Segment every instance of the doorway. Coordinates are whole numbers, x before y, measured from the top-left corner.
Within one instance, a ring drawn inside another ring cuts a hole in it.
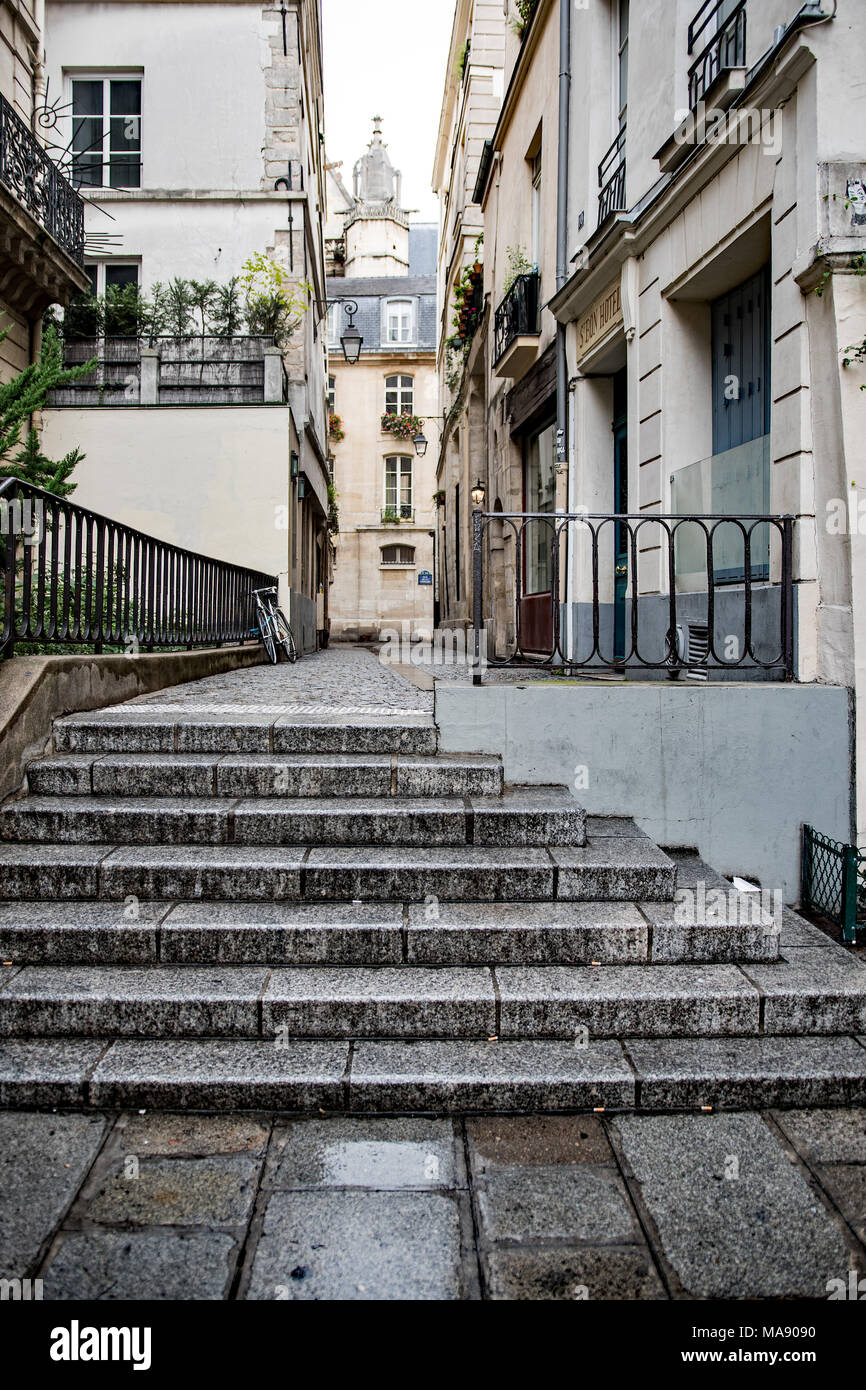
[[[526,522],[523,533],[522,588],[520,620],[521,646],[525,652],[547,655],[553,651],[553,548],[555,531],[553,526],[543,521]],[[556,477],[555,464],[555,420],[535,434],[528,437],[525,442],[523,475],[524,511],[528,513],[554,513]]]
[[[626,515],[629,509],[627,403],[627,372],[624,368],[613,377],[614,509],[617,515]],[[626,611],[629,582],[629,528],[627,523],[618,521],[614,525],[615,534],[614,557],[614,662],[624,662],[626,649]]]

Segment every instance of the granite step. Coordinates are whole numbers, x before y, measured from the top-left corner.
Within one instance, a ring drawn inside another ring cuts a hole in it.
[[[145,796],[168,797],[301,797],[480,796],[499,797],[503,791],[503,769],[501,759],[490,755],[357,753],[288,754],[252,753],[124,753],[104,754],[92,753],[63,753],[35,761],[28,766],[28,791],[40,796]]]
[[[568,1039],[584,1049],[597,1039],[866,1033],[866,968],[855,959],[819,950],[791,952],[792,958],[765,965],[439,966],[301,966],[172,964],[164,962],[154,966],[34,965],[7,968],[0,983],[0,1035],[197,1036],[334,1039],[367,1037],[543,1039]]]
[[[71,899],[175,899],[351,901],[591,901],[671,901],[676,887],[677,866],[647,838],[599,837],[580,847],[526,848],[493,848],[485,846],[426,848],[272,846],[23,844],[0,842],[0,900]]]
[[[59,752],[179,753],[244,752],[302,754],[333,753],[398,753],[429,755],[437,753],[438,732],[430,716],[390,718],[360,718],[347,723],[249,713],[241,715],[207,716],[194,713],[160,715],[153,707],[125,705],[95,713],[71,716],[54,721],[54,748]]]
[[[251,800],[90,796],[26,797],[8,804],[0,814],[0,839],[12,842],[174,845],[377,845],[433,847],[477,845],[506,846],[585,845],[585,813],[566,788],[512,788],[500,799],[448,797],[328,798],[259,798]]]
[[[405,904],[398,902],[335,903],[151,902],[51,902],[0,903],[0,959],[18,964],[152,964],[160,960],[180,964],[361,965],[614,964],[773,961],[779,954],[779,935],[754,924],[711,928],[674,920],[651,931],[647,909],[657,912],[665,905],[597,902],[536,902]]]
[[[360,1113],[558,1111],[645,1111],[663,1113],[694,1110],[850,1106],[866,1104],[866,1037],[763,1037],[598,1041],[581,1051],[571,1042],[458,1040],[426,1041],[292,1042],[283,1048],[265,1040],[115,1040],[66,1036],[58,1039],[6,1039],[0,1042],[0,1105],[5,1107],[64,1106],[105,1110],[143,1108],[236,1110],[349,1111]]]

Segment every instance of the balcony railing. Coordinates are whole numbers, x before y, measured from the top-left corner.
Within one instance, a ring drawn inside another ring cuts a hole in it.
[[[85,645],[100,653],[106,646],[123,649],[186,648],[241,642],[251,637],[254,620],[254,590],[277,585],[275,577],[184,550],[15,479],[0,477],[0,564],[4,578],[0,590],[0,655],[12,656],[15,642]]]
[[[381,511],[381,521],[386,524],[394,524],[404,521],[414,522],[415,513],[413,507],[408,504],[395,505],[389,506],[385,506]]]
[[[598,215],[598,227],[602,225],[612,213],[626,211],[625,160],[626,127],[623,126],[598,166],[599,204]]]
[[[82,266],[84,259],[84,204],[82,200],[39,143],[20,116],[0,94],[0,181],[73,260]]]
[[[495,312],[494,333],[494,363],[498,363],[518,336],[538,334],[539,284],[539,275],[536,270],[517,277]]]
[[[689,105],[692,110],[703,98],[723,71],[746,66],[746,49],[747,27],[746,0],[741,0],[731,8],[731,0],[706,0],[688,27],[688,52],[691,57],[698,50],[698,55],[689,71]]]
[[[686,674],[694,678],[792,679],[794,667],[793,624],[793,517],[777,515],[698,515],[550,513],[476,513],[473,517],[473,612],[478,654],[484,653],[484,615],[492,611],[495,593],[510,592],[507,610],[497,612],[497,639],[508,637],[509,654],[483,657],[488,666],[564,668],[567,673],[595,670],[656,672],[661,678]],[[510,586],[495,572],[493,559],[506,554],[514,578]]]

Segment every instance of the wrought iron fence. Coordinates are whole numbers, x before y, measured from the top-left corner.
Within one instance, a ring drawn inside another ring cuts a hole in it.
[[[253,589],[277,585],[275,577],[194,553],[152,537],[13,478],[0,478],[0,550],[3,578],[0,613],[0,655],[12,656],[15,642],[85,645],[100,653],[106,646],[147,650],[157,647],[193,647],[245,641],[254,625]]]
[[[747,17],[746,0],[741,0],[727,13],[731,0],[706,0],[688,27],[688,52],[690,57],[694,54],[699,42],[703,41],[705,45],[689,70],[689,105],[692,110],[704,97],[721,72],[731,68],[746,66]]]
[[[862,932],[866,926],[866,851],[859,850],[856,845],[843,844],[817,831],[810,825],[803,826],[801,902],[803,906],[820,912],[842,928],[844,941],[849,944],[856,944],[858,930]]]
[[[625,154],[626,129],[624,125],[604,156],[598,167],[599,202],[598,217],[598,227],[602,225],[612,213],[626,210],[625,168]]]
[[[508,632],[506,655],[485,652],[489,667],[519,667],[653,671],[673,677],[696,670],[703,679],[714,672],[757,678],[793,678],[793,516],[752,516],[565,513],[481,513],[473,513],[473,608],[476,654],[481,654],[488,600],[498,594],[497,642]],[[701,649],[697,654],[688,629],[701,632]]]
[[[500,360],[511,344],[518,336],[538,333],[538,302],[539,276],[536,270],[517,277],[495,312],[494,329],[494,364]]]
[[[0,94],[0,180],[68,255],[80,265],[84,263],[84,202],[34,136],[24,121],[4,97]]]

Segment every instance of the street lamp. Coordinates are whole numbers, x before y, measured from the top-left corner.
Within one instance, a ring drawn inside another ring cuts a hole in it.
[[[363,338],[354,322],[354,314],[358,312],[358,303],[352,300],[344,302],[344,309],[350,320],[340,339],[345,360],[347,364],[353,365],[358,362],[363,342]]]
[[[474,507],[480,510],[484,503],[486,492],[485,484],[479,479],[471,490],[471,496]]]
[[[416,454],[419,458],[423,458],[427,452],[428,442],[422,430],[414,437],[413,441]]]

